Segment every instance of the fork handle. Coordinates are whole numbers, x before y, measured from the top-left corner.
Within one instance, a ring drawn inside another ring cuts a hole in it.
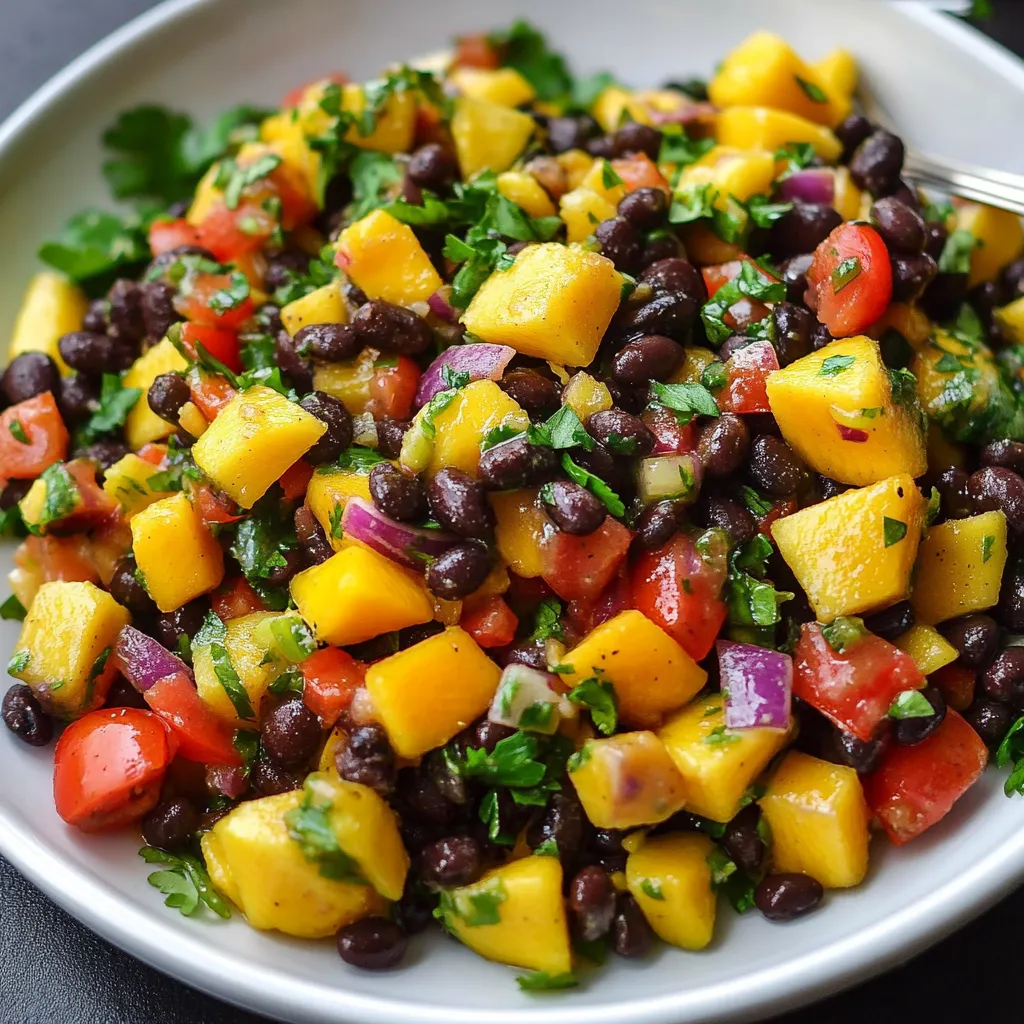
[[[1009,211],[1024,216],[1024,176],[1011,173],[972,167],[912,152],[907,155],[904,166],[904,174],[920,183],[942,189],[952,194]]]

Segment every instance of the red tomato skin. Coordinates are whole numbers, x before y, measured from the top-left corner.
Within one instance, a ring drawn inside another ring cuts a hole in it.
[[[190,375],[189,382],[192,402],[197,406],[208,422],[212,422],[220,411],[238,394],[223,376],[204,373]]]
[[[242,576],[239,576],[227,583],[211,595],[211,607],[222,620],[226,621],[259,611],[265,611],[263,603],[256,592]]]
[[[477,601],[467,601],[470,607],[464,611],[460,620],[460,626],[471,635],[480,647],[487,648],[505,647],[513,641],[518,624],[518,618],[501,596],[493,595]]]
[[[826,326],[834,337],[841,338],[860,334],[883,315],[892,298],[892,272],[887,247],[875,229],[864,224],[846,223],[837,228],[816,249],[807,276],[808,287],[805,298],[809,306],[817,312],[818,320]],[[836,292],[832,280],[832,273],[843,261],[857,257],[861,266],[860,274]]]
[[[190,322],[181,324],[181,340],[186,349],[194,355],[197,353],[196,344],[201,344],[208,353],[224,364],[235,373],[240,373],[243,368],[241,363],[238,336],[234,331]]]
[[[500,66],[500,56],[497,50],[488,39],[486,35],[480,34],[475,34],[459,37],[456,41],[455,53],[453,62],[456,66],[495,69]]]
[[[657,188],[669,194],[671,190],[669,183],[653,161],[644,152],[627,158],[616,159],[611,162],[613,170],[619,175],[628,192],[631,192],[644,187]]]
[[[632,536],[629,530],[609,515],[594,533],[580,536],[559,532],[545,540],[543,554],[544,570],[542,574],[545,581],[562,600],[595,600],[610,582],[628,551]]]
[[[200,517],[205,524],[218,523],[234,523],[245,517],[235,513],[237,506],[224,496],[218,495],[208,484],[191,482],[189,486],[189,496],[200,513]]]
[[[352,702],[355,692],[364,684],[366,666],[341,649],[329,646],[318,650],[298,666],[304,678],[303,701],[307,708],[319,717],[325,728],[331,728],[343,712]]]
[[[369,386],[370,398],[367,404],[367,410],[376,418],[388,417],[402,420],[410,418],[421,374],[417,365],[408,356],[398,356],[396,366],[382,366],[375,370]]]
[[[23,568],[38,567],[44,581],[101,582],[95,566],[89,555],[89,539],[82,534],[67,536],[28,536],[14,554],[14,563]]]
[[[314,471],[313,467],[303,459],[299,460],[286,470],[279,481],[284,500],[290,502],[296,502],[304,497]]]
[[[196,246],[200,245],[200,237],[198,229],[183,218],[169,220],[157,220],[149,228],[148,237],[150,248],[155,256],[179,247],[187,245]]]
[[[772,541],[771,527],[774,522],[796,512],[799,507],[799,501],[795,498],[789,498],[777,499],[772,505],[768,513],[762,517],[757,517],[759,532]]]
[[[723,263],[705,266],[701,270],[709,298],[713,297],[719,289],[736,278],[739,274],[744,262],[748,263],[755,267],[759,273],[773,281],[779,280],[775,276],[767,272],[750,257],[745,255],[740,258]]]
[[[161,466],[167,454],[168,449],[167,445],[150,442],[143,445],[137,452],[139,458],[156,466]]]
[[[725,364],[727,383],[716,399],[721,411],[744,414],[753,413],[771,412],[766,389],[766,382],[768,375],[780,368],[776,351],[769,341],[758,341],[736,351]]]
[[[584,601],[580,600],[570,602],[567,610],[571,626],[583,637],[598,626],[631,607],[632,593],[629,577],[622,565],[615,577],[596,599]]]
[[[692,420],[684,426],[679,424],[677,417],[671,410],[663,406],[656,405],[646,408],[641,416],[642,421],[655,436],[656,442],[652,454],[655,455],[688,453],[696,450],[698,433],[696,421]]]
[[[161,718],[175,736],[178,746],[178,755],[188,760],[211,765],[241,766],[243,761],[233,742],[233,731],[227,722],[218,716],[203,702],[190,678],[183,672],[159,680],[142,694],[149,708]]]
[[[51,392],[44,393],[11,406],[0,414],[0,481],[4,484],[11,479],[34,479],[51,465],[66,458],[70,439]],[[17,439],[10,430],[15,421],[19,423],[28,440],[27,444]]]
[[[988,761],[989,752],[981,739],[959,713],[949,708],[942,724],[923,742],[909,746],[893,745],[877,770],[863,778],[865,796],[869,807],[895,845],[901,845],[916,837],[943,818],[956,802],[980,777]]]
[[[216,293],[228,287],[230,283],[228,274],[198,273],[192,282],[189,292],[181,295],[175,300],[175,305],[179,312],[188,319],[203,326],[233,330],[242,326],[253,315],[254,305],[252,297],[247,297],[231,308],[220,311],[213,309],[210,303]]]
[[[54,797],[56,810],[64,821],[87,832],[116,827],[139,819],[157,803],[164,774],[175,752],[176,743],[167,725],[153,712],[132,708],[118,708],[91,712],[69,725],[58,741],[54,755]]]
[[[706,561],[696,550],[695,538],[681,531],[662,548],[652,552],[643,552],[634,564],[632,578],[632,596],[633,606],[675,639],[694,660],[701,660],[710,652],[727,615],[727,607],[720,595],[728,573],[724,546],[720,556]]]
[[[845,730],[866,741],[872,738],[877,727],[886,717],[889,708],[898,693],[924,686],[924,677],[911,657],[880,637],[869,634],[858,641],[843,654],[836,653],[825,639],[817,623],[804,624],[794,654],[794,693]]]

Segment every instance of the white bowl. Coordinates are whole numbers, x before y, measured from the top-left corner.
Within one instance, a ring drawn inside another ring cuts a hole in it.
[[[587,2],[444,0],[416,3],[393,0],[182,0],[165,4],[116,33],[58,75],[0,129],[0,243],[6,268],[0,279],[0,320],[11,320],[39,243],[80,207],[106,198],[99,172],[101,131],[121,109],[146,100],[162,102],[205,118],[243,100],[274,104],[290,87],[333,69],[368,77],[389,61],[432,51],[455,33],[503,26],[515,15],[529,17],[572,57],[580,73],[611,68],[626,81],[650,85],[672,76],[708,74],[726,51],[755,27],[774,28],[810,57],[841,43],[856,52],[873,86],[909,139],[936,152],[1012,170],[1024,166],[1024,65],[964,26],[909,4],[762,0]],[[1009,891],[1024,872],[1024,800],[1008,801],[991,771],[937,828],[900,851],[875,838],[871,876],[857,891],[831,894],[818,913],[784,927],[751,914],[741,920],[723,907],[713,948],[696,955],[663,948],[643,963],[614,962],[574,991],[533,996],[517,991],[511,970],[483,961],[440,935],[415,940],[406,968],[388,975],[361,974],[340,962],[331,942],[307,943],[249,929],[238,914],[230,921],[181,918],[145,881],[149,868],[136,856],[137,838],[123,835],[88,837],[64,826],[53,810],[50,785],[52,749],[32,750],[5,734],[0,743],[0,851],[55,900],[94,930],[152,965],[218,997],[289,1021],[350,1021],[362,1024],[520,1024],[616,1024],[623,1019],[642,1024],[752,1019],[832,992],[921,950]],[[17,624],[2,623],[0,651],[13,649]]]

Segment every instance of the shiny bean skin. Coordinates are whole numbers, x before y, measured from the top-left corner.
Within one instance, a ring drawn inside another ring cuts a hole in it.
[[[376,424],[378,447],[379,453],[389,459],[397,459],[400,455],[403,438],[410,426],[409,422],[397,420],[389,417],[378,419]]]
[[[321,563],[329,558],[334,553],[323,529],[310,508],[303,504],[296,509],[294,516],[294,523],[297,537],[303,556],[304,563],[308,567]]]
[[[803,302],[807,287],[806,274],[810,267],[813,257],[812,253],[805,253],[791,258],[779,264],[779,268],[782,273],[782,280],[786,287],[787,293],[787,300],[791,303],[798,304]]]
[[[128,369],[134,359],[134,353],[128,345],[114,340],[110,335],[80,331],[64,334],[57,343],[60,355],[70,368],[97,378],[105,372],[113,373]]]
[[[43,746],[49,743],[53,734],[53,721],[43,710],[37,699],[29,687],[23,684],[14,684],[5,692],[0,710],[0,714],[6,727],[23,742],[32,746]]]
[[[918,212],[892,196],[879,199],[871,207],[870,220],[882,238],[891,254],[899,254],[912,255],[921,253],[925,244],[925,222]]]
[[[781,367],[786,366],[809,353],[812,333],[815,325],[814,315],[804,308],[791,302],[782,302],[775,305],[773,311],[775,330],[775,342]]]
[[[644,153],[652,160],[657,161],[662,139],[662,132],[653,127],[632,121],[628,121],[620,126],[614,134],[612,144],[612,155],[616,157],[625,156],[632,153]]]
[[[1011,560],[1004,570],[999,600],[994,613],[1000,624],[1011,632],[1020,633],[1024,632],[1024,563],[1019,560]]]
[[[775,497],[785,497],[795,494],[808,476],[802,462],[790,446],[780,439],[769,435],[760,435],[753,442],[750,455],[749,468],[752,477],[759,488]]]
[[[816,908],[823,898],[824,890],[820,883],[809,875],[794,873],[775,873],[765,877],[755,890],[755,905],[768,920],[780,922],[788,921],[805,914]]]
[[[752,804],[739,812],[726,826],[721,843],[726,852],[741,870],[749,874],[754,874],[760,869],[766,850],[765,844],[757,830],[760,817],[760,810],[756,804]]]
[[[560,465],[557,455],[552,448],[532,444],[522,435],[494,446],[483,453],[478,466],[478,478],[485,487],[496,490],[510,490],[524,487],[550,479]]]
[[[642,456],[650,454],[656,443],[655,437],[643,422],[637,417],[615,408],[590,414],[586,419],[585,426],[589,434],[617,455]]]
[[[455,835],[440,839],[426,846],[419,855],[419,873],[426,883],[442,888],[467,885],[476,881],[482,872],[482,851],[480,843],[472,837]]]
[[[262,724],[262,744],[269,758],[283,768],[296,768],[304,764],[313,756],[323,736],[318,717],[304,705],[301,700],[288,700],[274,708],[265,718]]]
[[[842,162],[846,163],[860,144],[866,140],[873,132],[873,127],[867,118],[858,114],[851,114],[834,129],[835,133],[843,147]]]
[[[0,380],[0,389],[9,404],[17,404],[49,391],[56,395],[60,380],[60,375],[56,365],[50,357],[41,352],[24,352],[10,361]]]
[[[891,263],[893,286],[893,300],[900,302],[912,302],[921,297],[938,272],[938,266],[934,259],[926,253],[917,253],[908,255],[900,254],[893,256]]]
[[[843,217],[830,205],[796,202],[792,209],[773,223],[768,235],[768,250],[777,259],[785,259],[812,251],[837,227],[843,223]]]
[[[382,462],[374,466],[371,470],[368,481],[370,493],[375,506],[386,515],[395,520],[409,522],[420,520],[426,517],[427,509],[426,490],[420,477],[407,474],[389,462]]]
[[[599,866],[593,865],[584,868],[576,874],[570,882],[567,902],[575,927],[574,931],[583,941],[594,942],[605,936],[611,927],[616,905],[616,890],[607,871]]]
[[[865,626],[869,631],[882,638],[891,642],[895,640],[915,624],[914,615],[910,601],[902,601],[872,615],[865,617],[864,622]]]
[[[1024,443],[1007,439],[992,441],[983,446],[979,453],[979,460],[983,466],[996,466],[1010,469],[1018,473],[1024,473]]]
[[[557,410],[561,403],[561,388],[557,382],[529,368],[506,371],[499,383],[500,387],[532,417],[545,417]]]
[[[390,746],[386,733],[378,724],[362,725],[351,732],[346,743],[339,747],[335,755],[335,765],[341,778],[370,787],[383,796],[394,790],[396,771],[394,753]]]
[[[574,535],[586,535],[592,533],[601,526],[607,515],[607,510],[602,502],[589,491],[574,482],[562,480],[547,485],[542,493],[549,516],[562,531]]]
[[[928,700],[934,710],[933,715],[925,716],[893,719],[891,726],[894,740],[901,745],[913,745],[921,742],[933,733],[943,722],[947,709],[945,700],[941,692],[937,687],[928,685],[919,692]]]
[[[865,189],[877,198],[890,194],[898,186],[904,158],[904,146],[902,140],[887,131],[877,130],[859,145],[853,155],[849,164],[851,177],[858,188]]]
[[[641,550],[652,551],[659,549],[671,539],[683,524],[685,517],[683,506],[670,500],[665,500],[646,506],[635,525],[635,535],[634,542]]]
[[[635,898],[629,893],[619,893],[616,900],[616,908],[611,927],[612,947],[616,954],[625,958],[638,958],[647,954],[654,942],[654,934]]]
[[[158,375],[148,389],[147,401],[151,410],[159,417],[171,423],[177,423],[181,408],[191,400],[191,391],[187,382],[179,374],[170,372]]]
[[[623,217],[618,216],[599,223],[594,231],[594,237],[600,247],[601,254],[611,261],[620,272],[632,274],[638,272],[642,248],[639,233],[632,223]]]
[[[666,194],[661,188],[643,187],[628,193],[618,204],[617,214],[624,218],[640,230],[649,231],[657,229],[665,223],[669,206]]]
[[[199,817],[194,807],[189,801],[182,798],[174,798],[160,803],[142,819],[141,830],[143,838],[148,845],[160,849],[172,852],[186,849],[199,826]]]
[[[494,516],[482,486],[465,472],[456,468],[446,467],[437,473],[428,488],[428,500],[435,517],[444,528],[465,537],[484,540],[493,530]]]
[[[984,467],[971,475],[967,483],[968,494],[973,500],[977,511],[981,512],[999,510],[1005,514],[1009,526],[1016,533],[1024,532],[1024,478],[1011,470],[1001,467]]]
[[[359,351],[361,344],[358,334],[351,324],[324,323],[306,325],[295,334],[296,349],[299,355],[313,359],[319,362],[332,363],[353,358]]]
[[[392,969],[400,964],[406,952],[408,943],[407,937],[399,925],[387,918],[372,915],[340,928],[337,937],[337,947],[341,959],[352,966],[366,971],[379,971]]]
[[[437,143],[428,143],[414,151],[407,166],[407,174],[419,186],[439,194],[459,176],[458,162],[451,151]]]
[[[552,151],[556,154],[562,153],[572,149],[580,149],[584,148],[588,140],[598,129],[596,122],[588,115],[577,117],[554,117],[549,119],[547,125],[548,141]]]
[[[869,774],[879,767],[885,754],[892,744],[892,732],[887,728],[882,730],[870,740],[865,741],[843,730],[836,728],[831,746],[839,762],[854,769],[859,775]]]
[[[706,509],[704,518],[705,526],[723,528],[737,546],[747,543],[755,537],[758,531],[758,524],[747,508],[739,502],[723,496],[709,496],[706,501]]]
[[[691,298],[696,306],[702,305],[707,299],[706,287],[700,271],[684,257],[675,257],[655,262],[645,269],[639,279],[641,283],[650,285],[656,295],[683,294]]]
[[[411,310],[380,300],[372,300],[359,307],[353,316],[351,323],[361,343],[384,352],[411,355],[422,352],[433,343],[433,334],[426,322]]]
[[[426,572],[426,583],[429,590],[438,597],[451,601],[460,600],[470,595],[482,585],[490,571],[492,560],[487,548],[481,544],[470,542],[454,546],[432,561]]]
[[[654,334],[642,336],[627,343],[613,358],[612,373],[617,382],[630,386],[645,386],[650,380],[665,381],[681,364],[685,355],[684,347],[672,339],[661,335]]]
[[[957,649],[960,662],[968,668],[982,668],[995,656],[999,639],[999,627],[995,620],[989,615],[977,613],[947,621],[941,627],[942,634],[951,645]]]
[[[1014,713],[1006,705],[987,700],[976,700],[964,713],[964,718],[987,746],[994,748],[999,745],[1014,720]]]
[[[974,501],[970,495],[968,485],[970,477],[966,471],[958,467],[949,467],[939,477],[936,484],[940,497],[942,514],[947,519],[959,519],[971,516],[975,511]]]
[[[736,472],[742,467],[750,453],[751,441],[749,428],[741,416],[726,412],[716,419],[710,420],[702,426],[698,440],[698,451],[705,473],[711,478],[723,478]]]
[[[111,597],[135,615],[144,616],[155,611],[155,604],[136,575],[137,565],[133,555],[129,554],[122,557],[115,563],[108,587]]]
[[[313,466],[335,461],[344,450],[351,446],[353,439],[353,425],[351,416],[343,403],[338,399],[322,391],[313,391],[300,399],[299,406],[326,426],[326,431],[304,455],[304,459]]]
[[[1018,696],[1024,689],[1024,648],[1012,646],[1001,651],[984,671],[980,678],[980,685],[983,692],[990,698],[1000,702],[1018,702]]]
[[[582,849],[585,832],[588,827],[585,814],[574,792],[563,791],[554,794],[547,808],[539,819],[528,830],[526,840],[531,849],[535,849],[549,839],[556,843],[562,863],[572,863]]]

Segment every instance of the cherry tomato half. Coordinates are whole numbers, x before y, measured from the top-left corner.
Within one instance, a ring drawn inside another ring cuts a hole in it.
[[[200,697],[191,679],[184,673],[178,673],[158,680],[143,694],[147,704],[170,728],[178,744],[178,753],[183,758],[205,764],[240,766],[243,760],[233,743],[233,729],[225,720],[216,715]]]

